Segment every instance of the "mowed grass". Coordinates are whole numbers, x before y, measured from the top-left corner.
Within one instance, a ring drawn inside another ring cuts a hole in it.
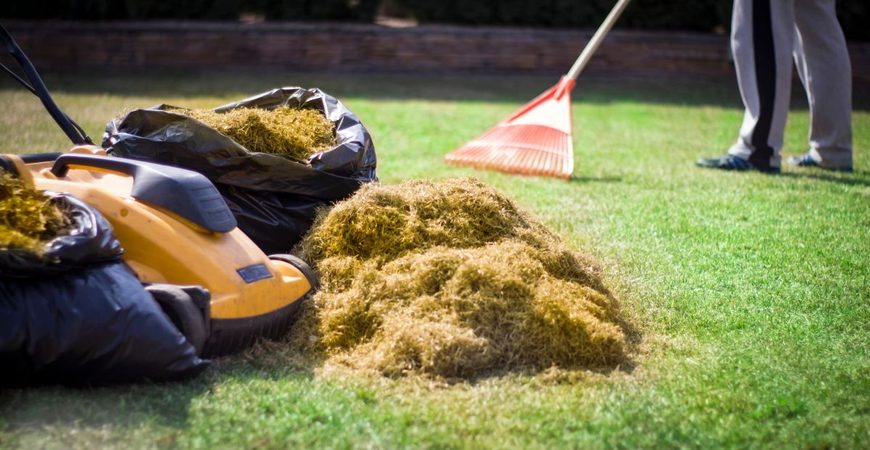
[[[578,250],[595,255],[605,264],[606,282],[619,296],[626,317],[634,326],[635,353],[630,364],[607,373],[578,372],[510,373],[453,385],[426,379],[386,379],[298,363],[293,349],[276,343],[249,355],[224,359],[198,379],[185,383],[82,389],[58,387],[0,390],[0,448],[50,448],[430,448],[640,448],[663,447],[862,448],[870,439],[870,117],[866,90],[857,92],[854,118],[855,172],[848,174],[786,168],[781,176],[707,171],[693,167],[695,158],[723,154],[734,138],[743,112],[733,83],[583,79],[574,92],[575,174],[574,181],[521,177],[447,166],[442,155],[481,133],[557,80],[551,78],[370,76],[275,73],[231,74],[84,75],[47,77],[60,105],[97,140],[106,121],[123,110],[162,103],[195,108],[210,107],[282,85],[318,86],[342,99],[370,128],[378,150],[380,179],[387,184],[407,179],[476,176],[517,200]],[[69,146],[35,98],[7,83],[0,86],[0,153],[63,150]],[[788,125],[786,155],[804,152],[808,114],[798,94]]]

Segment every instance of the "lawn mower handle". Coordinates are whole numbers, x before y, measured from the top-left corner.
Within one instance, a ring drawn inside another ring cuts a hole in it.
[[[54,101],[38,72],[29,59],[10,34],[4,27],[0,24],[0,41],[8,52],[17,62],[29,80],[30,84],[10,70],[4,65],[0,64],[1,67],[26,88],[39,97],[46,109],[70,140],[77,145],[93,145],[93,143],[82,128],[66,115]]]
[[[71,165],[77,165],[112,171],[121,173],[135,177],[144,166],[126,159],[112,158],[83,154],[68,153],[59,155],[53,160],[55,161],[51,169],[52,174],[58,177],[64,177],[68,172]]]

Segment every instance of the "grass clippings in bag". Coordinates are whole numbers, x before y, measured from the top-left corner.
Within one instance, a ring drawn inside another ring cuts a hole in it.
[[[298,109],[284,106],[270,110],[255,108],[238,108],[220,113],[211,110],[199,109],[176,109],[170,111],[186,115],[201,122],[229,137],[250,151],[279,154],[301,162],[307,162],[312,155],[329,149],[335,145],[334,125],[319,111],[311,109]]]
[[[0,249],[17,249],[26,250],[40,256],[44,253],[45,243],[61,234],[71,226],[70,220],[41,192],[27,186],[20,180],[8,174],[0,173]]]

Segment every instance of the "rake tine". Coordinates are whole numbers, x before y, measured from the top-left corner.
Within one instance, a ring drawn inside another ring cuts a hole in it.
[[[497,126],[483,135],[446,156],[447,162],[459,165],[468,165],[476,168],[491,169],[511,173],[560,177],[565,178],[570,177],[570,172],[573,168],[572,157],[571,138],[568,132],[547,126],[532,124],[517,124],[505,123]]]

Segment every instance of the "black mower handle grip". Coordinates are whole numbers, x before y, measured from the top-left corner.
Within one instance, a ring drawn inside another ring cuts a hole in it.
[[[47,162],[56,160],[63,153],[59,152],[49,152],[47,153],[21,154],[17,156],[26,164]]]
[[[52,174],[58,177],[62,177],[66,176],[71,165],[78,165],[108,170],[121,173],[135,177],[137,173],[137,164],[126,160],[114,158],[82,154],[72,154],[68,153],[58,156],[51,170]]]
[[[16,155],[23,163],[27,164],[40,163],[52,161],[63,153],[55,152],[57,153],[47,153],[25,154]],[[16,166],[6,155],[0,155],[0,174],[4,171],[14,175],[19,176],[20,174]]]

